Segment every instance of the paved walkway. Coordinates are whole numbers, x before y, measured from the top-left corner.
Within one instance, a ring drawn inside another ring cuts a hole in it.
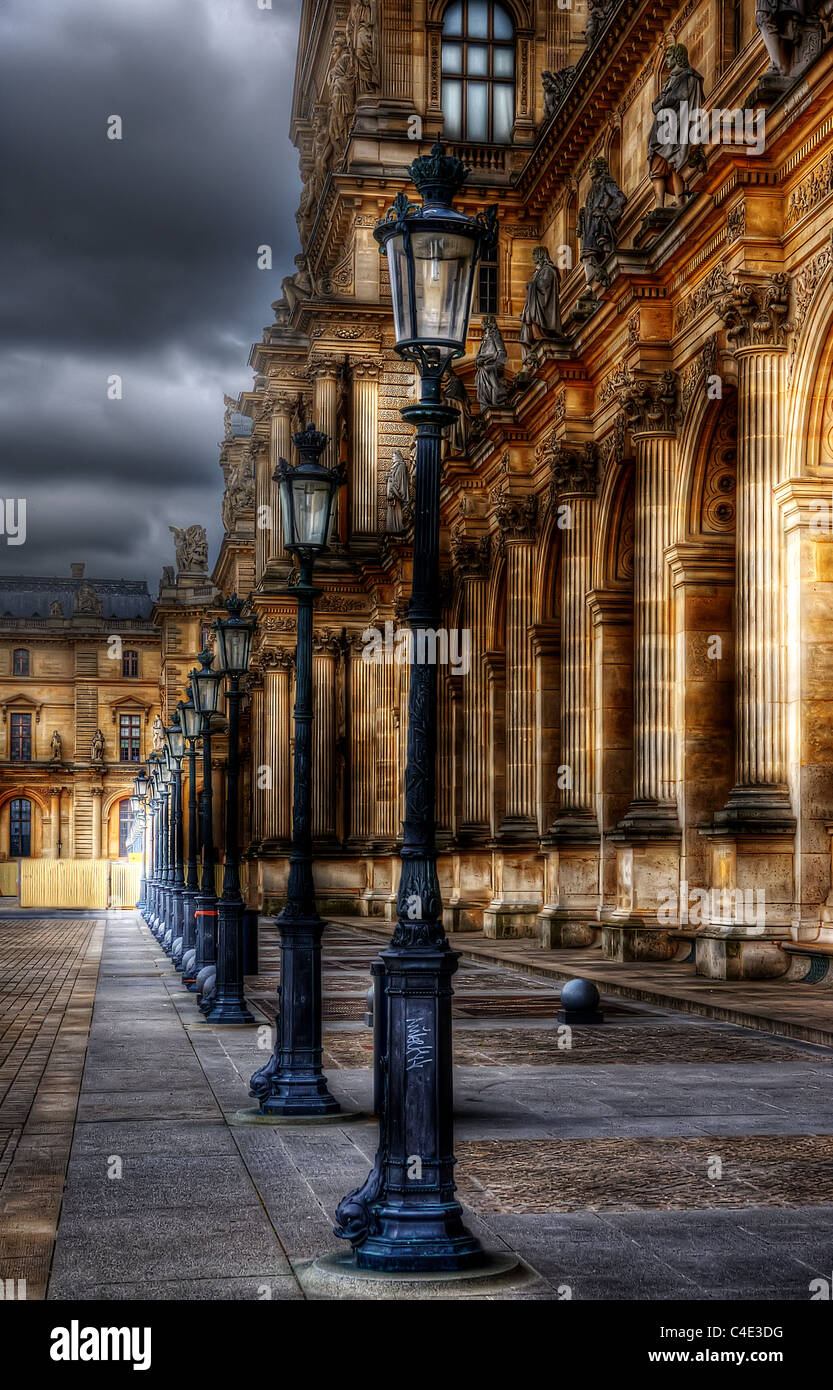
[[[559,1033],[552,981],[486,959],[464,961],[455,985],[455,1099],[459,1190],[470,1224],[489,1248],[516,1250],[535,1272],[535,1280],[500,1297],[546,1299],[809,1299],[810,1282],[833,1270],[833,1051],[610,995],[604,1026]],[[30,1278],[29,1298],[304,1299],[303,1268],[317,1254],[344,1249],[331,1232],[339,1198],[367,1176],[377,1136],[373,1122],[268,1127],[235,1124],[236,1111],[249,1106],[247,1079],[270,1045],[277,962],[275,930],[264,926],[261,973],[247,984],[263,1020],[253,1028],[223,1030],[205,1024],[162,950],[134,915],[108,918],[80,1096],[76,1088],[87,1023],[74,1000],[86,970],[94,972],[102,924],[76,921],[0,924],[0,970],[17,958],[22,974],[4,1000],[8,1027],[38,971],[56,1006],[46,1011],[53,1043],[41,1069],[41,1088],[19,1119],[18,1154],[33,1122],[38,1127],[16,1190],[0,1189],[0,1279]],[[362,1020],[369,967],[379,940],[367,926],[334,925],[325,934],[324,1052],[332,1089],[349,1111],[369,1107],[371,1042]],[[36,1234],[42,1271],[51,1249],[73,1117],[74,1134],[47,1292],[27,1251]],[[50,1087],[50,1066],[63,1066],[64,1089]],[[59,1134],[64,1160],[53,1157]]]

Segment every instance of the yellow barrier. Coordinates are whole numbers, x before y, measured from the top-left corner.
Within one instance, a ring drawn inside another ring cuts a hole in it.
[[[18,867],[16,859],[0,863],[0,895],[17,897],[17,881]]]
[[[52,907],[102,909],[108,906],[109,861],[105,860],[71,860],[30,859],[21,861],[20,890],[20,907]]]
[[[138,862],[125,863],[113,862],[110,866],[110,901],[108,905],[113,909],[129,909],[135,907],[140,891],[142,871],[142,865]]]

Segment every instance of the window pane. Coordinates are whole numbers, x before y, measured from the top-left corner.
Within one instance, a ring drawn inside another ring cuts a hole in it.
[[[467,30],[470,37],[488,38],[488,0],[469,0],[468,7],[468,23]]]
[[[511,18],[507,11],[499,4],[495,4],[493,8],[494,38],[499,39],[511,39],[513,36],[513,27]]]
[[[451,35],[460,35],[462,32],[462,5],[459,0],[449,5],[445,12],[443,23],[443,33]]]
[[[442,105],[444,116],[444,134],[447,139],[454,141],[462,139],[462,84],[455,80],[445,80],[442,84]]]
[[[511,139],[514,116],[514,86],[509,84],[496,84],[493,89],[494,94],[493,117],[493,138],[496,143],[509,143]]]
[[[467,46],[467,70],[469,74],[480,76],[488,76],[488,47],[472,44]]]
[[[488,84],[480,82],[468,82],[466,98],[467,104],[465,138],[470,141],[485,142],[488,137]]]
[[[442,46],[442,68],[444,73],[459,73],[462,69],[462,45],[459,43],[450,43],[444,42]]]
[[[507,47],[494,47],[494,63],[493,70],[495,76],[504,77],[512,77],[514,74],[514,49]]]

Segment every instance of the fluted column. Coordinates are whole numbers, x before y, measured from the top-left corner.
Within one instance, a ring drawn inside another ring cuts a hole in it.
[[[329,357],[313,359],[309,366],[309,374],[313,381],[313,410],[312,419],[317,429],[327,435],[328,441],[320,461],[327,467],[335,467],[338,461],[339,432],[338,408],[340,363]]]
[[[280,395],[275,398],[271,424],[271,453],[269,473],[269,494],[268,501],[271,513],[272,526],[267,534],[268,560],[282,560],[288,564],[289,558],[284,548],[280,498],[280,486],[273,476],[281,458],[291,461],[291,422],[292,402],[289,396]]]
[[[313,691],[312,766],[313,772],[312,821],[313,835],[318,838],[334,839],[336,834],[335,778],[335,726],[336,668],[339,655],[339,640],[328,632],[314,634]]]
[[[250,669],[248,680],[248,688],[251,701],[251,800],[252,804],[251,823],[251,841],[258,845],[264,836],[264,801],[265,791],[262,786],[265,776],[262,770],[266,763],[266,733],[264,715],[264,688],[262,671],[258,669]],[[187,759],[183,764],[183,773],[187,771]],[[186,797],[183,778],[183,798]]]
[[[534,542],[537,531],[537,499],[533,493],[524,498],[512,498],[504,494],[492,499],[499,530],[499,545],[506,557],[506,809],[500,835],[526,839],[537,832],[535,809],[535,671],[529,631],[535,554]]]
[[[354,534],[376,534],[377,528],[378,446],[378,415],[379,363],[373,359],[352,362],[352,466],[350,471],[352,516],[352,530]]]
[[[97,859],[102,857],[102,799],[103,789],[99,787],[91,787],[90,792],[92,803],[92,833],[91,858]]]
[[[255,483],[255,579],[258,584],[263,575],[270,552],[272,534],[275,528],[276,515],[272,509],[272,490],[271,441],[267,439],[259,439],[253,443]]]
[[[784,405],[790,281],[781,271],[761,282],[729,279],[714,295],[714,306],[728,327],[728,344],[734,349],[738,370],[738,438],[735,618],[736,744],[736,781],[724,814],[730,820],[751,817],[788,828],[791,820],[787,775],[785,684],[784,581],[777,488],[781,480],[785,414]]]
[[[389,662],[377,667],[378,692],[376,714],[376,807],[375,838],[382,844],[394,845],[399,828],[398,801],[400,777],[397,755],[397,725],[395,705],[397,689],[397,668],[395,662]]]
[[[352,689],[351,702],[351,838],[366,841],[374,838],[376,791],[376,754],[375,741],[377,666],[363,659],[361,642],[356,642],[352,649],[351,682]]]
[[[485,840],[489,833],[489,779],[488,760],[485,755],[489,735],[487,673],[482,659],[487,646],[487,627],[486,622],[489,580],[492,560],[490,535],[468,536],[461,524],[452,533],[451,543],[454,568],[463,586],[461,617],[463,628],[469,635],[470,650],[469,667],[462,685],[462,712],[464,735],[462,746],[460,838],[464,840]]]
[[[634,799],[667,804],[674,800],[673,651],[670,612],[670,575],[664,553],[672,539],[671,518],[676,457],[676,439],[670,433],[644,433],[633,436],[636,450],[635,619],[635,752]]]
[[[560,807],[559,818],[575,816],[593,818],[593,698],[592,619],[586,598],[592,587],[592,545],[598,472],[595,446],[589,445],[582,451],[559,447],[552,459],[551,499],[561,540],[560,739],[560,763],[569,769],[569,778],[562,778],[559,793]]]
[[[270,771],[267,787],[262,791],[263,807],[263,839],[268,842],[287,842],[290,835],[290,768],[291,764],[289,740],[290,714],[290,676],[292,664],[290,653],[274,650],[264,654],[264,760]]]
[[[58,859],[58,848],[60,837],[60,809],[61,787],[49,787],[50,803],[50,858]]]

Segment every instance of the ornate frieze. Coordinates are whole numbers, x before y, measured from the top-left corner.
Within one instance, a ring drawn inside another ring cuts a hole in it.
[[[675,310],[674,329],[675,335],[687,327],[698,315],[706,310],[713,301],[715,295],[729,290],[733,282],[724,265],[721,263],[713,268],[700,284]]]
[[[789,228],[814,209],[829,193],[833,192],[833,155],[828,155],[791,193],[785,219],[785,230]]]
[[[625,415],[620,410],[615,419],[613,428],[598,446],[598,454],[602,472],[606,471],[608,466],[620,464],[624,461],[627,424]]]
[[[727,241],[730,244],[745,234],[746,228],[746,207],[745,202],[741,201],[727,213],[726,231]]]
[[[735,277],[725,285],[715,289],[712,294],[712,305],[727,327],[727,339],[732,349],[754,346],[771,347],[785,345],[787,335],[792,327],[788,320],[790,301],[790,278],[785,272],[777,272],[761,283],[745,280]]]

